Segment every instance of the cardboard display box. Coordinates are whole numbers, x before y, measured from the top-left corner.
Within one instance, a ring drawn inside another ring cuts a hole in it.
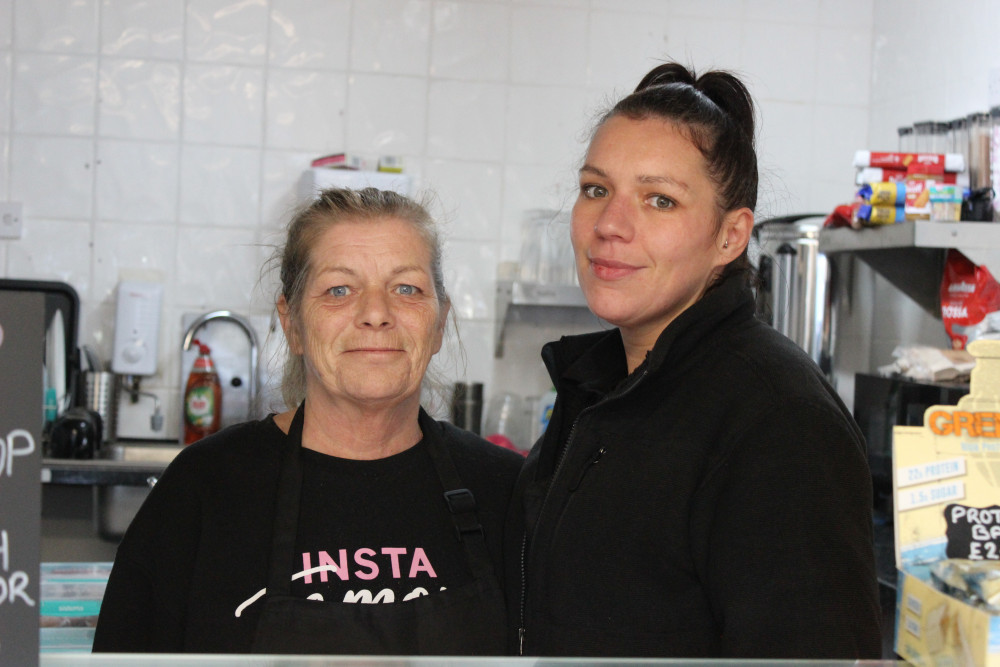
[[[933,586],[930,573],[933,565],[943,559],[1000,560],[1000,340],[976,340],[967,347],[976,360],[968,395],[961,398],[956,406],[932,406],[924,412],[924,426],[896,426],[893,430],[893,479],[895,525],[896,565],[898,571],[895,652],[914,665],[1000,666],[1000,615],[952,596]]]
[[[40,652],[90,652],[101,604],[112,566],[110,562],[84,562],[80,563],[42,563],[40,567],[41,602],[39,606],[40,626]]]

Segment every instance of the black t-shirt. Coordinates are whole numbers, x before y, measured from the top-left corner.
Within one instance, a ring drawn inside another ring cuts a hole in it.
[[[102,605],[94,642],[94,651],[218,652],[249,653],[262,603],[257,595],[267,586],[278,477],[289,439],[270,419],[236,425],[185,448],[168,467],[137,514],[121,542]],[[463,485],[473,492],[495,572],[500,575],[502,524],[522,457],[422,414],[420,421],[425,441],[400,454],[374,462],[337,459],[303,449],[303,481],[296,549],[299,559],[317,567],[327,559],[347,564],[348,581],[328,571],[325,584],[319,571],[292,584],[292,594],[307,597],[317,592],[327,601],[350,599],[363,603],[366,590],[380,603],[388,602],[387,588],[398,603],[419,587],[431,593],[471,580],[464,549],[457,539],[443,495],[443,489],[425,444],[433,437],[449,450]],[[378,567],[377,577],[364,579]]]
[[[472,579],[463,551],[456,549],[455,527],[446,509],[443,487],[423,440],[412,448],[380,460],[352,460],[333,457],[308,449],[301,449],[303,476],[296,555],[301,566],[296,573],[332,564],[337,570],[307,574],[292,582],[292,595],[352,603],[394,603],[439,591],[443,587],[460,585]]]

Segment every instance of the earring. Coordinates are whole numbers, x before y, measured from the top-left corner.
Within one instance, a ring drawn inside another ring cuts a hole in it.
[[[729,245],[729,243],[727,239],[724,243],[723,247],[724,249],[728,249]]]

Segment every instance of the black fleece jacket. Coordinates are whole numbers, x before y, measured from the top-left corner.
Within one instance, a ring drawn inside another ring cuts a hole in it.
[[[642,365],[629,375],[619,330],[569,337],[545,346],[542,355],[559,394],[547,432],[529,455],[518,483],[507,527],[507,585],[513,651],[527,655],[782,658],[879,658],[880,652],[879,606],[873,553],[870,480],[863,437],[843,404],[812,361],[797,346],[754,317],[752,293],[737,276],[720,283],[667,327]]]

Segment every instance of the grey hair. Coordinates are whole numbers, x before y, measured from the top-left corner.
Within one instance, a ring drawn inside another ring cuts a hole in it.
[[[435,222],[424,205],[410,198],[392,191],[373,188],[353,189],[331,188],[320,192],[316,199],[302,206],[294,213],[288,225],[284,246],[278,248],[272,260],[279,265],[280,293],[285,299],[293,322],[298,321],[303,294],[312,270],[311,251],[319,237],[330,228],[342,222],[376,222],[389,218],[399,219],[410,223],[424,242],[430,254],[430,267],[435,293],[442,308],[451,303],[444,286],[441,242]],[[282,397],[287,407],[294,408],[305,399],[306,379],[304,358],[289,349],[283,371],[281,386]]]

